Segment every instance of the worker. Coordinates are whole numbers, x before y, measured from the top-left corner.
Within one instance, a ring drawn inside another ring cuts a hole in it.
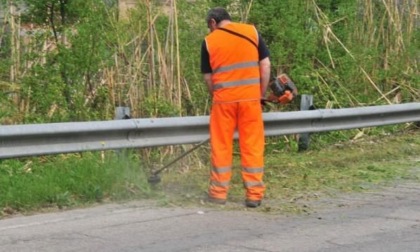
[[[201,69],[212,100],[212,104],[210,116],[210,132],[211,162],[212,166],[208,194],[208,201],[219,204],[226,204],[232,173],[233,151],[233,140],[236,129],[239,135],[239,144],[241,159],[241,174],[246,192],[245,199],[245,206],[253,208],[260,206],[265,192],[265,186],[263,182],[264,166],[264,147],[265,143],[261,101],[266,92],[270,77],[270,65],[269,52],[264,41],[254,25],[232,22],[230,14],[223,8],[217,7],[209,10],[206,20],[210,32],[203,41],[201,51]]]

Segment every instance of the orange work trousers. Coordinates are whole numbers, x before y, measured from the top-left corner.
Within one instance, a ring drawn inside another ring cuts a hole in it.
[[[220,199],[226,199],[232,174],[233,148],[233,139],[236,128],[239,134],[239,143],[241,158],[241,164],[242,168],[241,172],[242,178],[246,192],[246,199],[253,200],[261,200],[264,195],[265,187],[263,182],[264,166],[264,147],[265,143],[264,132],[264,126],[262,116],[262,110],[259,100],[254,101],[245,101],[229,103],[213,103],[210,118],[210,133],[211,155],[212,168],[210,176],[209,197]]]

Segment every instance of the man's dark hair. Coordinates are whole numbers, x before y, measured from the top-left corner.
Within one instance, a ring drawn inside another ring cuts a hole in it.
[[[220,7],[215,7],[208,11],[208,16],[207,14],[206,22],[209,23],[211,19],[214,19],[216,21],[216,25],[217,24],[224,20],[228,20],[231,21],[231,17],[227,11],[224,8]]]

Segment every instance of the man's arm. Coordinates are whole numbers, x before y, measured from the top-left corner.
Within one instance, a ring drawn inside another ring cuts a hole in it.
[[[267,88],[270,80],[271,64],[269,57],[266,57],[259,62],[260,74],[260,79],[261,97],[264,98],[266,93]]]
[[[209,93],[212,98],[213,92],[213,85],[211,77],[213,75],[210,73],[205,73],[203,76],[208,88]]]
[[[210,65],[209,54],[207,50],[206,44],[204,40],[201,47],[201,71],[203,74],[203,76],[208,88],[209,93],[212,97],[213,91],[213,85],[211,78],[212,74],[212,70]]]
[[[259,57],[260,77],[261,97],[264,98],[266,93],[267,88],[270,80],[271,68],[271,63],[269,58],[270,54],[265,42],[260,33],[258,33],[258,51]]]

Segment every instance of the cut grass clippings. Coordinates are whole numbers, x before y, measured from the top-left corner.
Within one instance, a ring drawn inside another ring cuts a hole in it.
[[[358,192],[370,190],[380,190],[380,188],[402,180],[420,180],[420,166],[418,162],[420,150],[420,134],[418,130],[396,134],[371,137],[366,135],[360,139],[327,146],[318,150],[312,150],[304,152],[286,151],[271,148],[269,143],[266,149],[265,162],[266,167],[264,181],[267,188],[263,206],[259,211],[282,212],[298,212],[307,211],[307,202],[324,196],[333,197],[338,194],[349,192]],[[175,205],[196,204],[206,195],[209,169],[184,173],[171,171],[165,175],[161,188],[165,193],[168,201]],[[244,191],[240,175],[239,157],[237,156],[230,188],[227,209],[243,209]]]

